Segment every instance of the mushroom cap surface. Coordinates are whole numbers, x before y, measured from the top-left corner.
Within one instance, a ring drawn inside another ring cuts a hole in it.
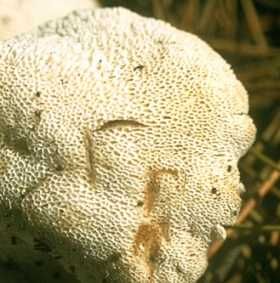
[[[18,36],[0,44],[0,208],[19,212],[29,232],[47,242],[50,247],[62,256],[62,264],[68,269],[74,266],[81,282],[149,282],[158,283],[195,282],[207,267],[207,247],[214,238],[224,238],[223,225],[233,225],[240,207],[238,161],[255,139],[255,127],[248,114],[247,93],[227,63],[204,42],[194,35],[179,30],[162,21],[146,18],[122,8],[107,8],[75,12],[61,19],[48,22],[32,32]]]

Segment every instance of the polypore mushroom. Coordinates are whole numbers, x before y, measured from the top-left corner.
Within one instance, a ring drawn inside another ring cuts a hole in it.
[[[1,145],[0,208],[9,212],[14,224],[24,223],[25,236],[17,235],[27,245],[35,237],[61,257],[60,261],[66,268],[75,270],[81,282],[149,282],[158,283],[195,282],[207,266],[206,252],[212,237],[225,238],[224,226],[233,224],[240,207],[240,181],[237,162],[254,140],[255,128],[248,114],[248,104],[246,91],[226,62],[204,42],[194,35],[178,30],[161,21],[145,18],[121,8],[108,8],[94,11],[74,12],[66,17],[43,25],[33,32],[0,43],[0,127],[2,138]],[[10,247],[4,246],[7,254]]]
[[[89,8],[93,8],[99,6],[95,0],[0,0],[0,39],[6,39],[18,34],[19,33],[26,32],[40,24],[44,23],[45,21],[53,19],[64,16],[72,11],[76,9]]]

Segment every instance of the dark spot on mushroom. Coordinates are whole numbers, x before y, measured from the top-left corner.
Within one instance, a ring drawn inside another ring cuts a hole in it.
[[[153,255],[153,254],[149,256],[149,260],[151,263],[155,263],[157,260],[157,259],[156,255]]]
[[[60,81],[62,85],[64,85],[68,83],[66,80],[61,79]]]
[[[6,140],[5,138],[6,144],[8,144],[9,145],[19,153],[22,154],[30,154],[30,149],[29,151],[27,140],[25,138],[13,139],[10,137],[6,136]]]
[[[230,165],[228,165],[227,170],[227,172],[231,172],[232,170],[232,166]]]
[[[55,168],[56,171],[59,172],[63,171],[64,169],[64,168],[61,164],[57,164]]]
[[[41,116],[42,111],[40,110],[35,110],[35,112],[34,113],[37,118],[40,118]]]
[[[184,273],[180,266],[178,265],[176,265],[176,269],[177,273],[181,274]]]
[[[15,236],[11,236],[11,243],[12,245],[16,245],[17,243],[17,238]]]
[[[35,94],[35,96],[39,98],[41,96],[41,92],[39,91],[38,90]]]
[[[235,210],[232,212],[233,216],[237,216],[238,215],[238,211],[236,210]]]
[[[134,68],[133,70],[135,71],[138,70],[140,70],[140,71],[144,69],[145,66],[143,65],[139,65],[135,67]]]
[[[213,187],[211,191],[212,194],[216,194],[217,192],[217,188]]]
[[[23,138],[18,140],[15,143],[15,145],[18,151],[22,153],[29,154],[30,152],[27,144],[27,140]]]
[[[138,207],[142,207],[144,204],[144,202],[142,201],[138,201],[137,204]]]

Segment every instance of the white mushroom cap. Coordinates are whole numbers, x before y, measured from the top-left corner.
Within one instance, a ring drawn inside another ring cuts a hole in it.
[[[62,254],[65,266],[74,265],[82,282],[99,282],[106,277],[107,282],[195,282],[206,268],[206,252],[211,239],[212,228],[233,224],[240,207],[238,161],[254,140],[255,128],[248,114],[248,104],[246,91],[235,76],[227,63],[205,43],[195,36],[178,30],[161,21],[145,18],[121,8],[76,12],[62,19],[47,23],[33,32],[0,44],[0,127],[3,137],[0,159],[3,164],[0,179],[0,206],[5,207],[9,202],[12,209],[20,210],[28,228],[46,240],[53,249]]]

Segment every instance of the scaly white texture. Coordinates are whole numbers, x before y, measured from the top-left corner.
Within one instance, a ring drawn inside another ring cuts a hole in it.
[[[98,7],[97,1],[93,0],[0,0],[0,39],[6,39],[23,32],[26,32],[40,24],[44,23],[46,21],[60,17],[64,16],[74,10],[78,9],[93,8]]]
[[[193,283],[203,273],[207,264],[207,248],[212,239],[226,237],[222,226],[234,224],[240,205],[240,181],[237,162],[254,140],[255,127],[248,115],[247,93],[226,62],[205,43],[195,36],[178,30],[161,21],[145,18],[122,8],[75,12],[64,18],[47,23],[33,32],[2,43],[0,47],[0,128],[2,135],[0,185],[0,206],[3,210],[16,211],[21,215],[15,222],[24,220],[25,230],[46,243],[54,251],[62,256],[61,261],[65,268],[75,270],[81,282],[158,283]]]

